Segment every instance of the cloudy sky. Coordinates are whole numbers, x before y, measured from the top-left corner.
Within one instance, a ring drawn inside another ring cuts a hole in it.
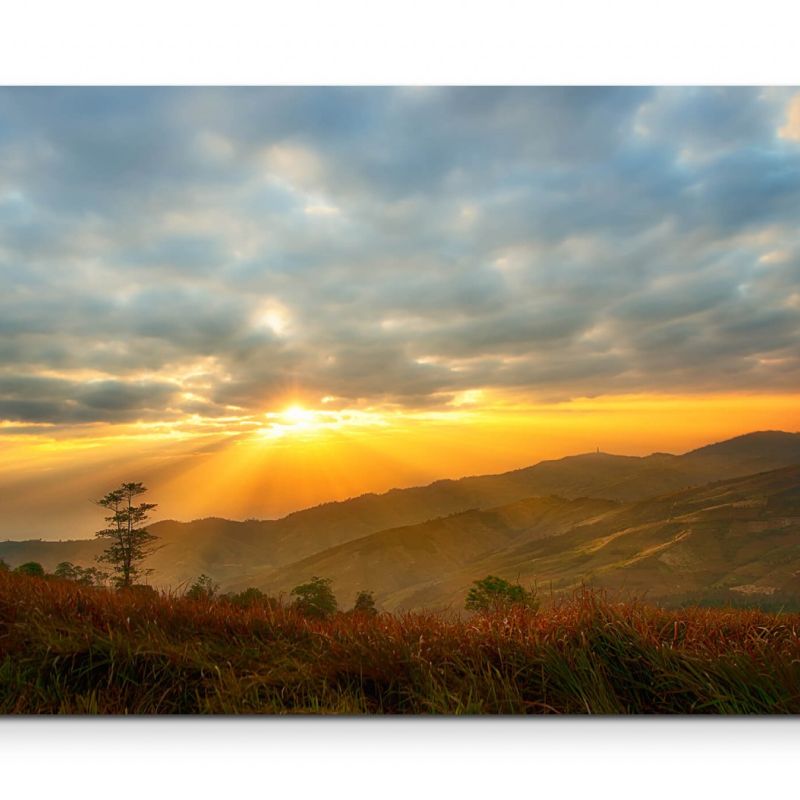
[[[794,89],[568,88],[475,88],[15,89],[0,89],[0,444],[20,465],[73,443],[77,451],[127,437],[259,436],[268,444],[294,431],[374,429],[398,420],[442,424],[508,410],[524,413],[624,398],[702,404],[743,396],[759,427],[798,427],[797,396],[800,377],[800,91]]]

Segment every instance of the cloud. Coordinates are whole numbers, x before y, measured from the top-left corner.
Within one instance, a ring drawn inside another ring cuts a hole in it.
[[[47,422],[58,423],[124,422],[161,419],[166,417],[175,418],[175,411],[168,409],[181,390],[176,383],[149,381],[122,381],[116,380],[82,381],[17,374],[0,375],[0,416],[11,421],[25,423]]]
[[[781,138],[794,141],[800,141],[800,92],[792,97],[787,105],[786,119],[784,125],[779,129],[778,133]]]
[[[0,420],[57,424],[259,416],[289,396],[336,397],[338,403],[416,407],[445,406],[468,391],[509,390],[538,399],[637,391],[786,390],[798,384],[800,323],[797,211],[800,206],[800,152],[795,147],[799,94],[788,89],[506,88],[403,89],[399,88],[0,89]]]

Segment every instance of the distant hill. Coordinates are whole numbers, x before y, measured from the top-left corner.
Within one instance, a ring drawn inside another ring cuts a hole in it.
[[[428,590],[422,593],[427,600],[440,600],[440,583],[449,576],[474,576],[473,564],[488,562],[497,555],[520,543],[562,535],[586,520],[601,518],[620,505],[613,501],[583,498],[571,500],[555,497],[531,498],[493,509],[467,511],[413,525],[381,531],[328,549],[288,565],[254,574],[233,583],[231,588],[242,589],[249,585],[256,585],[274,594],[288,593],[291,588],[314,575],[331,577],[343,602],[349,602],[359,589],[372,588],[386,607],[402,605],[400,598],[411,586],[418,593],[422,587]]]
[[[264,590],[279,594],[315,574],[332,578],[337,596],[348,603],[359,589],[372,588],[380,605],[389,610],[448,606],[460,608],[472,580],[490,574],[560,592],[585,584],[628,592],[672,606],[686,601],[749,604],[776,607],[787,604],[800,609],[800,465],[709,485],[630,504],[584,499],[536,498],[494,509],[468,512],[411,526],[379,532],[249,579]]]
[[[537,497],[557,496],[566,500],[584,498],[629,503],[763,470],[770,470],[800,463],[800,434],[767,431],[748,434],[677,456],[663,453],[640,457],[592,453],[543,462],[526,468],[501,474],[438,481],[426,486],[369,494],[296,512],[279,520],[241,522],[212,518],[183,523],[166,520],[150,526],[163,546],[147,563],[155,569],[154,583],[175,586],[205,571],[226,587],[252,583],[300,561],[377,532],[411,526],[470,510],[497,509]],[[0,556],[13,565],[29,560],[39,560],[48,570],[64,559],[88,566],[103,545],[92,539],[57,542],[38,541],[0,542]]]
[[[764,472],[774,465],[777,460],[796,464],[800,451],[800,434],[780,431],[761,431],[738,436],[725,441],[704,446],[684,454],[683,460],[688,461],[711,457],[720,457],[737,460],[742,466],[751,469],[762,467]]]
[[[557,540],[527,543],[492,562],[498,568],[517,569],[522,576],[559,589],[572,588],[583,582],[602,587],[625,590],[670,605],[687,602],[740,603],[746,600],[764,607],[800,606],[800,465],[724,481],[628,505],[597,520],[583,523]]]

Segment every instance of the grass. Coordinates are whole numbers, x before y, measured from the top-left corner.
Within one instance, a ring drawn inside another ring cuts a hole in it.
[[[536,614],[523,609],[467,619],[424,613],[370,616],[338,615],[328,620],[311,620],[287,608],[264,606],[241,609],[229,603],[85,588],[69,582],[0,573],[0,714],[545,714],[784,714],[800,712],[800,615],[729,609],[686,608],[672,612],[637,603],[615,603],[587,590]]]

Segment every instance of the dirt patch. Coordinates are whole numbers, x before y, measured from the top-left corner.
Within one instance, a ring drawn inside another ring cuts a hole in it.
[[[767,586],[761,586],[753,584],[746,584],[742,585],[729,587],[731,591],[739,592],[743,594],[752,595],[758,594],[771,595],[777,590],[777,587]]]

